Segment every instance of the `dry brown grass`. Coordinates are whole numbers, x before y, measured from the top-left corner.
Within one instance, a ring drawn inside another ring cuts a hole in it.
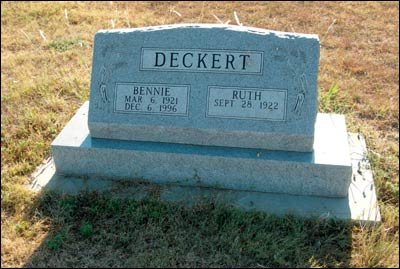
[[[168,2],[78,2],[1,2],[1,119],[2,229],[1,264],[5,267],[23,266],[51,229],[48,220],[38,217],[26,219],[25,213],[32,208],[35,196],[25,190],[23,186],[28,176],[50,151],[51,142],[81,104],[88,99],[93,39],[95,32],[113,26],[119,28],[178,23],[217,23],[216,16],[223,22],[229,20],[234,23],[234,10],[244,25],[282,31],[319,34],[321,42],[321,55],[319,79],[319,93],[322,100],[328,100],[320,104],[320,111],[345,114],[349,131],[363,133],[366,137],[374,172],[383,219],[382,224],[370,229],[354,227],[352,233],[352,250],[349,265],[355,267],[395,267],[399,265],[398,248],[399,165],[398,158],[399,120],[399,2]],[[329,97],[329,89],[334,84],[341,90]],[[325,266],[317,262],[312,266]],[[39,31],[43,32],[45,39],[41,36]]]

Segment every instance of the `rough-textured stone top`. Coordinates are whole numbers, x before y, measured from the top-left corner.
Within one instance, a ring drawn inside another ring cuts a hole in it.
[[[117,30],[103,30],[96,33],[94,46],[89,115],[89,127],[92,137],[129,140],[165,142],[206,145],[258,148],[297,151],[312,151],[315,121],[317,110],[317,81],[319,58],[319,40],[316,35],[280,32],[241,26],[206,24],[181,24]]]

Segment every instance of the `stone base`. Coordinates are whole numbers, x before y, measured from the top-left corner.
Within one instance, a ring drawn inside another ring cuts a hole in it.
[[[343,115],[323,114],[318,114],[315,129],[314,151],[310,153],[238,148],[147,142],[115,140],[92,138],[89,133],[87,123],[88,107],[90,103],[86,102],[52,143],[52,151],[57,173],[66,176],[79,176],[126,180],[140,179],[155,183],[171,183],[188,186],[214,187],[233,190],[251,191],[332,197],[346,197],[351,180],[352,172],[345,121]]]
[[[38,168],[31,178],[29,187],[33,190],[55,190],[73,195],[82,190],[97,191],[107,191],[112,190],[115,195],[141,199],[147,196],[154,188],[158,188],[161,199],[167,201],[181,201],[188,205],[205,199],[217,202],[223,202],[247,210],[256,210],[278,214],[291,213],[307,217],[331,217],[371,222],[377,222],[381,220],[371,171],[366,157],[367,151],[364,139],[359,134],[347,134],[343,116],[318,113],[313,153],[284,152],[263,150],[199,146],[159,143],[134,142],[91,138],[87,127],[88,101],[79,110],[52,144],[53,157]],[[138,183],[137,179],[147,182],[164,183],[159,185],[148,183]],[[132,184],[125,183],[129,179]]]
[[[381,221],[372,174],[369,163],[366,157],[367,152],[364,138],[356,134],[349,134],[349,141],[351,152],[351,158],[353,170],[352,178],[347,197],[339,198],[334,198],[311,196],[305,196],[256,192],[227,190],[211,188],[180,186],[168,184],[157,185],[148,183],[132,182],[134,184],[127,184],[121,181],[78,177],[66,177],[56,174],[55,165],[52,158],[44,162],[35,172],[30,179],[29,188],[34,191],[47,190],[55,190],[62,193],[74,195],[81,191],[112,191],[113,195],[122,198],[129,198],[140,200],[145,198],[156,189],[162,201],[181,202],[189,206],[198,202],[222,202],[246,210],[255,210],[280,215],[289,213],[308,218],[334,218],[358,221],[363,225],[369,223],[375,223]]]

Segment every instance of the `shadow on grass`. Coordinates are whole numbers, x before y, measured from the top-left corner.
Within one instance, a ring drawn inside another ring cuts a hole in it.
[[[210,202],[198,203],[188,207],[178,203],[162,202],[156,191],[143,199],[116,198],[113,193],[83,192],[73,196],[52,192],[43,192],[27,217],[38,216],[51,222],[52,226],[47,237],[27,261],[24,267],[312,267],[316,266],[331,267],[349,267],[351,255],[351,222],[333,220],[305,219],[288,215],[278,216],[257,212],[247,212],[224,205]]]

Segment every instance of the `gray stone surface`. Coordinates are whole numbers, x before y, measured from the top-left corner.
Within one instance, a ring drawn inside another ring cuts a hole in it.
[[[246,210],[254,210],[277,214],[291,213],[306,217],[350,219],[362,224],[380,222],[381,220],[371,168],[367,156],[367,150],[364,138],[358,134],[350,133],[349,138],[350,153],[352,165],[352,181],[349,187],[348,197],[333,198],[314,196],[308,196],[227,190],[211,188],[180,186],[168,184],[158,185],[134,181],[130,184],[98,178],[66,177],[56,174],[55,164],[51,158],[40,165],[30,178],[29,189],[34,191],[51,190],[73,195],[84,190],[106,192],[112,191],[114,196],[139,200],[146,198],[151,193],[159,193],[160,200],[174,202],[181,202],[188,206],[203,202],[216,202],[228,204]]]
[[[255,28],[229,25],[195,24],[183,24],[122,30],[100,31],[95,35],[89,113],[89,127],[92,137],[129,140],[192,144],[199,145],[236,147],[308,152],[312,151],[317,110],[317,80],[319,60],[319,38],[315,35],[278,32]]]
[[[352,171],[344,116],[331,114],[318,114],[316,125],[315,140],[313,152],[290,152],[253,149],[189,145],[181,144],[115,140],[92,138],[89,133],[87,122],[87,118],[89,103],[86,102],[52,143],[52,151],[58,174],[72,176],[95,176],[106,178],[130,180],[135,179],[142,179],[156,183],[175,183],[183,185],[216,187],[228,189],[268,192],[287,193],[291,194],[336,197],[347,197]]]

